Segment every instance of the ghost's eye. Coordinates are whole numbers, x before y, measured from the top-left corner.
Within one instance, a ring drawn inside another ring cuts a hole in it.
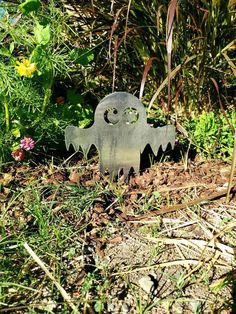
[[[110,108],[106,110],[104,114],[104,120],[109,124],[114,125],[118,123],[119,121],[119,117],[118,112],[116,108]]]
[[[125,109],[123,115],[123,119],[126,124],[134,124],[138,121],[139,117],[139,113],[138,112],[135,108],[129,107]]]

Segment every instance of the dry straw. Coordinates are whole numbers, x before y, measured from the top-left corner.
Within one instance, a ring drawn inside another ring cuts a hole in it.
[[[62,286],[58,283],[54,277],[47,268],[43,261],[39,258],[36,254],[26,242],[24,243],[24,247],[33,259],[41,268],[52,281],[55,285],[61,294],[65,301],[66,301],[73,311],[74,314],[79,314],[77,307],[74,305],[71,298]]]

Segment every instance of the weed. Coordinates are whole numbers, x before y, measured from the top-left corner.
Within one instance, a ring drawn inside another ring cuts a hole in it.
[[[199,116],[194,118],[189,124],[187,122],[187,128],[189,131],[192,141],[196,146],[197,151],[203,155],[203,156],[213,158],[213,157],[221,159],[230,160],[232,157],[234,140],[234,136],[229,127],[227,120],[223,114],[218,114],[212,111],[213,112],[204,112]],[[236,115],[235,111],[232,111],[227,114],[230,122],[234,128],[236,125]]]
[[[77,71],[78,64],[83,64],[84,68],[93,58],[93,53],[75,47],[67,42],[70,35],[70,28],[67,22],[68,16],[62,13],[55,5],[53,1],[46,5],[38,1],[28,0],[18,5],[4,5],[5,13],[1,18],[0,25],[2,36],[0,46],[0,74],[2,79],[0,85],[0,100],[3,109],[0,113],[0,126],[3,131],[0,137],[1,145],[1,158],[2,162],[10,159],[11,150],[16,150],[19,137],[30,136],[36,139],[38,144],[41,143],[36,150],[41,151],[41,146],[47,142],[55,146],[63,136],[63,128],[72,121],[77,124],[78,119],[84,125],[91,121],[91,110],[89,106],[83,108],[83,97],[73,89],[68,90],[68,96],[65,104],[58,105],[53,97],[54,86],[58,80],[69,78]],[[37,6],[33,5],[37,2]]]

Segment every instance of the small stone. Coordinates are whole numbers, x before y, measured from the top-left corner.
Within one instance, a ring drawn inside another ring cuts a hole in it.
[[[149,294],[153,294],[157,287],[157,281],[154,277],[153,275],[148,275],[146,276],[145,276],[141,278],[140,278],[138,282],[140,286],[145,292]]]
[[[127,314],[128,313],[130,309],[128,305],[126,304],[128,303],[123,303],[121,309],[121,314]]]
[[[140,286],[145,292],[150,293],[152,289],[153,285],[153,282],[149,276],[145,276],[141,278],[140,278],[138,282]]]
[[[112,303],[108,303],[107,305],[107,309],[109,313],[110,312],[113,313],[114,311],[114,305]]]

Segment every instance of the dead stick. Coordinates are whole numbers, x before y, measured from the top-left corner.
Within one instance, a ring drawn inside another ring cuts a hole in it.
[[[233,177],[235,169],[236,163],[236,129],[235,127],[234,134],[234,143],[233,154],[231,168],[229,180],[228,185],[228,189],[226,197],[226,203],[230,202],[229,201],[230,192],[232,185]]]
[[[61,294],[64,299],[69,305],[72,309],[74,314],[78,314],[79,313],[77,308],[76,307],[73,303],[71,298],[64,289],[56,280],[54,277],[49,271],[44,263],[36,254],[26,242],[24,243],[24,247],[30,255],[34,260],[41,268],[52,281],[55,285]]]
[[[142,220],[147,218],[148,217],[156,215],[163,214],[179,210],[195,205],[210,201],[223,196],[227,195],[228,189],[223,191],[214,193],[212,195],[206,196],[201,197],[193,200],[186,203],[179,204],[169,207],[163,207],[162,209],[158,210],[152,211],[144,215],[138,216],[128,216],[128,214],[126,218],[128,221],[137,220]],[[235,181],[233,185],[232,183],[232,188],[230,189],[230,193],[236,192],[236,185]]]

